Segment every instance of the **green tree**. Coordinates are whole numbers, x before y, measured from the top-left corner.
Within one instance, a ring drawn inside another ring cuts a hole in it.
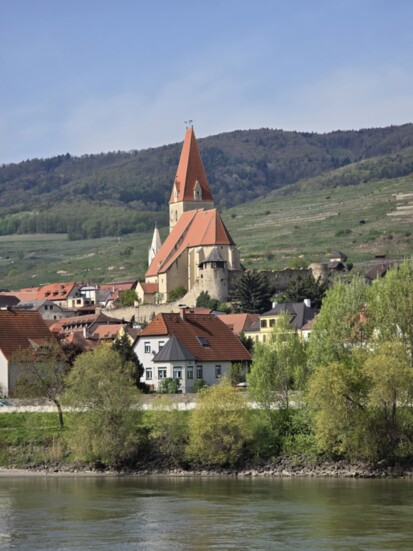
[[[313,374],[310,381],[308,393],[308,405],[313,410],[316,436],[320,449],[330,454],[337,454],[352,458],[363,458],[371,460],[394,460],[398,457],[409,456],[413,450],[413,374],[408,353],[399,341],[381,343],[376,350],[354,350],[350,361],[334,362],[329,365],[320,365]]]
[[[220,304],[218,300],[216,299],[211,298],[208,292],[209,291],[202,291],[198,297],[197,296],[196,305],[198,307],[208,308],[214,310],[218,310]]]
[[[410,353],[410,360],[413,368],[413,258],[404,262],[400,266],[390,269],[385,277],[374,281],[369,291],[369,301],[368,314],[369,322],[374,330],[374,337],[379,340],[383,341],[399,339]]]
[[[287,425],[290,412],[290,390],[302,388],[306,377],[306,358],[305,345],[295,330],[291,328],[290,320],[288,315],[283,315],[278,319],[268,342],[264,343],[257,343],[254,349],[251,371],[248,377],[248,388],[253,399],[257,402],[268,417],[274,430],[279,421],[278,408],[284,413],[285,422]]]
[[[346,358],[350,359],[353,349],[364,346],[368,337],[369,328],[366,321],[365,314],[367,305],[368,287],[362,278],[354,278],[349,284],[338,282],[332,288],[328,290],[323,301],[322,309],[314,324],[309,341],[308,359],[310,367],[313,368],[319,365],[342,361]]]
[[[234,391],[228,380],[224,378],[219,384],[207,388],[199,393],[196,408],[191,412],[189,420],[189,441],[188,454],[190,458],[208,465],[234,465],[241,459],[246,446],[253,439],[249,421],[250,411],[247,403],[241,393]]]
[[[144,367],[137,356],[133,349],[133,347],[127,334],[124,330],[120,337],[116,338],[112,344],[112,349],[118,353],[124,366],[129,368],[133,366],[132,372],[130,374],[137,388],[142,391],[146,391],[147,385],[140,381],[144,373]]]
[[[136,293],[133,289],[129,289],[124,291],[119,292],[119,301],[121,306],[123,307],[127,307],[134,306],[135,301],[139,300]]]
[[[252,271],[246,271],[240,276],[235,285],[232,296],[232,300],[235,304],[238,311],[256,313],[262,313],[271,308],[271,303],[270,299],[273,293],[273,289],[269,284],[265,275],[262,272]]]
[[[188,437],[187,416],[179,410],[178,404],[165,395],[161,399],[154,401],[149,415],[150,433],[150,441],[155,450],[163,455],[172,459],[175,463],[180,464],[184,460]]]
[[[64,427],[64,420],[61,399],[65,386],[65,377],[69,369],[69,364],[64,352],[56,340],[52,339],[37,349],[26,349],[19,351],[13,355],[13,364],[16,364],[21,374],[16,381],[16,386],[13,394],[18,397],[45,397],[55,405],[57,409],[60,429]]]
[[[116,467],[134,462],[138,454],[140,437],[138,428],[140,415],[137,405],[139,401],[139,394],[131,379],[130,372],[134,369],[134,365],[126,366],[117,352],[106,346],[101,346],[91,352],[85,353],[77,358],[67,380],[67,387],[64,398],[67,404],[81,411],[76,416],[76,423],[68,435],[69,443],[76,458],[85,461],[93,461]]]
[[[306,299],[310,299],[312,307],[319,309],[320,307],[327,288],[326,284],[321,284],[320,277],[317,282],[311,273],[305,273],[289,281],[286,291],[278,301],[287,303],[302,302]]]

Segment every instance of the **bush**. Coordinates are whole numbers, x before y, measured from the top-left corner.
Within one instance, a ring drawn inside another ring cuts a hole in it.
[[[159,393],[164,394],[175,394],[180,392],[179,387],[180,387],[180,383],[179,379],[175,378],[164,378],[159,384]]]
[[[187,291],[187,289],[181,285],[171,290],[168,294],[168,302],[173,302],[178,300],[186,295]]]

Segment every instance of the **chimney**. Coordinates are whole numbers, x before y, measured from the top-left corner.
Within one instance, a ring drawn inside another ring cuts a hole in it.
[[[179,304],[179,310],[180,316],[182,320],[185,320],[186,309],[187,309],[186,305],[184,304]]]
[[[309,308],[311,308],[311,299],[304,299],[304,305]]]
[[[272,306],[273,310],[277,305],[277,302],[273,301],[275,302],[272,302]]]
[[[89,337],[88,327],[85,325],[83,328],[83,335],[85,339],[88,339]]]

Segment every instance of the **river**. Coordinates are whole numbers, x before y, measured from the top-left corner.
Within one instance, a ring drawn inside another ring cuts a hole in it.
[[[0,550],[42,551],[97,550],[117,551],[246,550],[327,551],[350,550],[413,550],[413,480],[287,479],[273,479],[117,477],[98,478],[41,476],[23,478],[2,476],[0,480]]]

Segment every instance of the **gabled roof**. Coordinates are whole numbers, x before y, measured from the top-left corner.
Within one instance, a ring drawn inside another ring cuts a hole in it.
[[[212,201],[213,200],[205,171],[200,155],[193,128],[187,128],[179,163],[171,196],[170,203],[185,201],[194,201],[194,189],[197,181],[202,189],[202,200]],[[177,197],[175,197],[175,187],[177,192]]]
[[[231,329],[235,335],[238,335],[249,328],[253,323],[259,320],[259,315],[251,313],[240,313],[236,314],[230,314],[224,315],[220,317],[221,321],[227,325]]]
[[[39,287],[37,296],[37,300],[47,299],[53,301],[62,300],[66,300],[74,288],[75,286],[79,286],[81,284],[74,282],[67,282],[65,283],[58,283],[50,284]]]
[[[5,310],[0,310],[0,349],[8,360],[19,350],[25,349],[33,347],[33,343],[39,345],[53,338],[51,332],[38,312],[32,311],[24,311],[20,312]]]
[[[94,324],[122,323],[121,320],[109,317],[102,313],[98,314],[94,314],[79,316],[75,316],[71,317],[63,318],[55,322],[50,328],[53,333],[68,332],[75,330],[81,331],[85,327],[90,327]]]
[[[159,288],[157,283],[153,283],[139,282],[138,284],[142,289],[145,294],[153,294],[157,293]]]
[[[153,361],[156,362],[184,361],[193,361],[196,359],[194,355],[183,346],[174,334],[168,341],[164,347],[154,356]]]
[[[181,345],[199,361],[250,361],[252,357],[228,326],[221,321],[221,317],[210,314],[185,314],[182,318],[180,314],[168,313],[161,313],[147,326],[141,332],[139,339],[151,336],[175,335]]]
[[[393,263],[389,262],[380,264],[374,266],[368,270],[366,274],[366,278],[372,281],[378,278],[384,277],[387,273],[389,269],[393,268]]]
[[[292,303],[278,304],[270,310],[262,314],[261,317],[266,317],[277,316],[283,314],[287,314],[291,315],[291,325],[296,329],[301,329],[309,321],[314,318],[319,311],[316,309],[305,305],[305,302],[299,303]]]
[[[184,212],[181,216],[162,246],[160,250],[153,260],[145,276],[153,276],[166,271],[173,263],[186,249],[191,247],[221,245],[235,245],[216,208],[209,210],[200,209]]]

